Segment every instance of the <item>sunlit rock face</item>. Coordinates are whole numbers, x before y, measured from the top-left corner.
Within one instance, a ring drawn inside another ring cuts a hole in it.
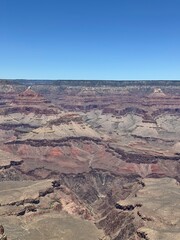
[[[179,239],[179,209],[177,205],[179,201],[180,159],[180,82],[149,82],[63,81],[5,81],[0,81],[0,203],[0,218],[10,239],[57,239],[61,238],[65,240],[82,239],[124,240],[157,239]],[[53,228],[53,235],[49,234]]]

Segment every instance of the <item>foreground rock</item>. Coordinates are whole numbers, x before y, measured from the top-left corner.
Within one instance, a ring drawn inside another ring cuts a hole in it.
[[[56,184],[51,180],[47,180],[43,181],[32,181],[6,182],[0,183],[0,215],[1,221],[6,229],[8,237],[13,240],[18,239],[45,239],[60,239],[60,237],[66,240],[77,239],[96,239],[103,236],[103,232],[97,229],[93,223],[88,221],[82,220],[77,216],[70,215],[63,211],[63,207],[61,201],[63,202],[63,198],[58,198],[58,187],[55,187]],[[80,205],[78,209],[82,208]]]
[[[120,215],[115,207],[116,200],[126,198],[131,192],[135,192],[142,187],[141,183],[136,176],[124,178],[105,172],[96,170],[89,173],[77,174],[62,174],[58,180],[29,181],[7,182],[0,183],[0,194],[1,198],[0,212],[1,220],[7,229],[7,232],[11,239],[16,239],[16,236],[20,237],[39,239],[43,236],[44,239],[48,239],[48,237],[53,235],[53,239],[59,239],[60,236],[68,240],[77,238],[77,234],[81,235],[79,239],[91,239],[96,239],[104,237],[103,239],[126,239],[128,235],[131,238],[136,235],[136,224],[133,217],[128,213],[122,213]],[[129,223],[122,233],[121,228],[125,228],[123,218]],[[117,218],[117,223],[113,223],[114,216]],[[13,235],[14,228],[19,231]],[[109,225],[109,221],[112,222],[112,226]],[[44,231],[43,228],[44,223],[46,227]],[[52,233],[50,229],[54,229]]]

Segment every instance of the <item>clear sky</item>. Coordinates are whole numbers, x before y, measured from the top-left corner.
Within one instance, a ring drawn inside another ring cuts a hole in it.
[[[143,79],[180,79],[180,0],[0,0],[0,78],[52,79],[112,79],[116,80]]]

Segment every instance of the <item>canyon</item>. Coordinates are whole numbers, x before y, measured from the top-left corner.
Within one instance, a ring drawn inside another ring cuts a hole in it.
[[[11,240],[23,239],[84,240],[144,240],[180,239],[180,211],[179,207],[180,193],[179,185],[180,177],[180,81],[76,81],[0,80],[0,223],[5,227],[6,233]]]

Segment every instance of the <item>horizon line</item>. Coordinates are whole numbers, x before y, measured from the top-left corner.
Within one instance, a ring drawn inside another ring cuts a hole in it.
[[[180,79],[52,79],[34,78],[30,79],[32,78],[0,78],[0,81],[8,80],[13,81],[180,81]]]

